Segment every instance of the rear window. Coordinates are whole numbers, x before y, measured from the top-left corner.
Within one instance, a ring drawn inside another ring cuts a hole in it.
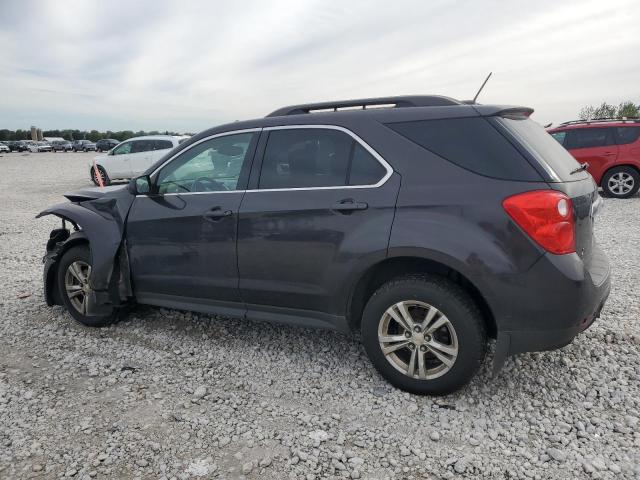
[[[561,145],[539,125],[530,119],[522,120],[494,117],[497,124],[505,129],[547,172],[551,181],[575,181],[587,178],[589,174],[585,171],[578,172],[571,174],[580,165],[565,148]]]
[[[482,175],[499,179],[523,181],[540,181],[542,177],[538,173],[508,140],[501,134],[485,119],[481,117],[427,120],[386,124],[390,128],[426,149],[451,162],[463,168]],[[544,133],[559,149],[563,148],[549,136]]]

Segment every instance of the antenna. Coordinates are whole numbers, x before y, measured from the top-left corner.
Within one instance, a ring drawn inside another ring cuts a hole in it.
[[[488,81],[492,74],[492,72],[490,72],[482,84],[480,88],[474,97],[472,101],[472,105],[476,103],[476,100]]]

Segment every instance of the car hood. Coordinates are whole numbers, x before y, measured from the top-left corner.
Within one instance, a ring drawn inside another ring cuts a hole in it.
[[[102,198],[116,197],[120,197],[123,192],[121,191],[128,187],[125,185],[111,185],[113,186],[99,187],[89,187],[71,192],[65,193],[63,196],[73,202],[80,202]]]

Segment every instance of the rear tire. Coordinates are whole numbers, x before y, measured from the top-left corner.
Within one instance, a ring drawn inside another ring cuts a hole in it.
[[[364,309],[361,327],[363,345],[374,366],[383,377],[398,388],[415,394],[442,395],[455,391],[468,383],[480,368],[486,352],[486,327],[479,309],[467,293],[454,283],[443,277],[431,275],[411,275],[392,280],[384,284],[372,295]],[[407,314],[413,323],[407,330]],[[399,322],[394,319],[399,318],[405,325]]]
[[[104,187],[110,185],[110,180],[106,172],[103,167],[98,165],[97,167],[98,171],[98,175],[100,175],[102,179]],[[97,175],[94,167],[91,167],[91,178],[93,182],[96,186],[100,186]]]
[[[634,168],[626,166],[612,167],[603,177],[601,181],[601,186],[604,192],[607,197],[624,199],[629,198],[637,193],[640,186],[640,174]]]
[[[112,309],[110,313],[106,315],[86,316],[87,294],[90,290],[88,282],[91,266],[91,257],[89,247],[85,245],[78,245],[65,252],[60,261],[57,272],[57,283],[60,297],[67,310],[75,320],[87,326],[94,327],[101,327],[113,323],[116,319],[116,310]]]

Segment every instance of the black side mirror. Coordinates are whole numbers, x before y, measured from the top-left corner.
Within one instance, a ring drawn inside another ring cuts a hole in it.
[[[144,176],[137,177],[129,181],[129,190],[132,194],[136,195],[140,195],[149,194],[151,191],[151,178],[147,175],[142,175]]]

